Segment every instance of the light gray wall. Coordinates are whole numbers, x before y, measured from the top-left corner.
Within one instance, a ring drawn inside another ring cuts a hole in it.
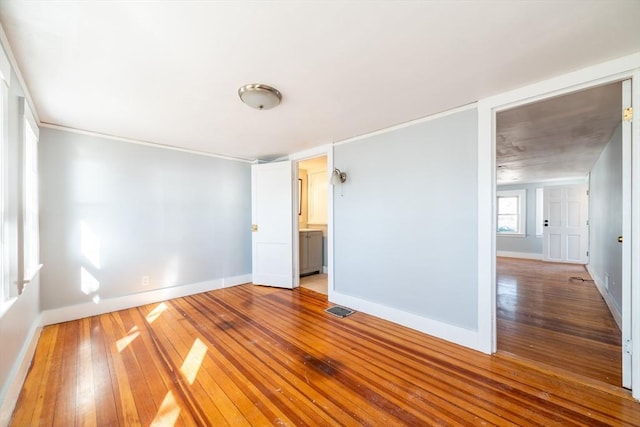
[[[24,96],[23,90],[14,71],[12,69],[11,82],[8,92],[8,135],[7,170],[1,171],[7,174],[8,186],[7,190],[8,196],[6,213],[8,238],[9,264],[9,279],[14,292],[16,288],[16,283],[23,275],[20,269],[22,252],[20,244],[20,231],[22,211],[21,206],[21,182],[19,178],[22,146],[21,131],[22,120],[19,108],[19,98]],[[24,293],[17,297],[13,305],[0,318],[0,404],[4,401],[10,384],[14,379],[17,368],[21,362],[20,355],[25,349],[31,334],[37,326],[38,317],[40,313],[40,287],[39,280],[37,276],[25,289]]]
[[[44,128],[40,137],[41,202],[41,258],[44,265],[42,272],[42,309],[52,309],[90,301],[97,295],[102,299],[125,296],[139,292],[247,274],[251,274],[251,208],[250,167],[247,163],[197,155]],[[82,237],[91,237],[99,242],[99,266],[83,253]],[[86,295],[82,290],[82,268],[99,282],[99,289]],[[142,276],[150,276],[150,286],[142,286]],[[82,224],[92,232],[82,236]]]
[[[621,125],[619,125],[592,170],[590,176],[590,258],[589,262],[591,271],[596,275],[595,279],[604,284],[608,275],[608,291],[619,311],[621,313],[622,301],[622,245],[617,242],[617,237],[622,234],[622,140]]]
[[[475,108],[335,147],[333,164],[348,174],[347,183],[334,189],[334,247],[335,254],[334,285],[337,292],[471,330],[477,329],[477,115]]]

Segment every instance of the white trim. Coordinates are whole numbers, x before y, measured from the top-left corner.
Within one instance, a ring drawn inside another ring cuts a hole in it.
[[[332,301],[335,291],[335,286],[334,275],[335,273],[334,262],[334,190],[335,186],[329,185],[328,188],[328,198],[327,202],[328,206],[327,229],[327,289],[328,300]],[[328,170],[333,171],[334,169],[334,148],[332,145],[327,152],[327,164]]]
[[[542,260],[543,258],[543,254],[523,252],[508,251],[496,250],[496,256],[500,257],[517,258],[521,259]]]
[[[496,337],[495,328],[496,317],[495,298],[495,233],[490,232],[495,229],[495,135],[495,112],[516,106],[604,84],[623,80],[632,77],[636,80],[633,85],[633,103],[640,106],[640,89],[636,83],[640,81],[640,52],[627,56],[559,76],[491,97],[479,100],[478,105],[478,258],[478,298],[479,334],[482,338],[482,346],[496,350]],[[640,187],[635,186],[632,196],[632,285],[640,289]],[[634,398],[640,399],[640,293],[634,293],[632,305],[632,329],[633,337],[632,386]],[[632,172],[633,178],[636,182],[640,174],[640,150],[634,150]],[[640,126],[633,126],[633,145],[640,145]]]
[[[480,350],[486,353],[492,353],[496,351],[496,320],[494,315],[496,308],[495,285],[496,259],[494,255],[496,248],[496,217],[495,213],[496,199],[495,147],[492,138],[493,129],[495,125],[495,116],[491,109],[491,105],[481,100],[478,104],[478,168],[477,172],[478,198],[478,223],[477,240],[478,262],[477,268],[478,276],[478,338]]]
[[[540,183],[544,184],[559,183],[557,184],[572,183],[588,183],[589,176],[585,175],[584,177],[565,177],[545,179],[528,180],[513,182],[514,181],[503,183],[497,183],[497,187],[517,186],[522,185],[528,185]]]
[[[40,122],[41,127],[64,131],[83,135],[119,141],[134,144],[147,146],[198,155],[248,163],[258,162],[258,159],[247,159],[221,155],[203,151],[183,148],[175,146],[145,141],[96,132],[67,127],[44,122]]]
[[[309,149],[291,154],[284,159],[283,160],[299,161],[309,159],[325,156],[328,156],[328,154],[331,150],[331,144],[325,144],[323,145],[317,146]]]
[[[438,321],[373,302],[333,291],[330,302],[357,310],[419,331],[472,349],[478,349],[478,336],[476,331],[469,330]]]
[[[605,285],[595,273],[590,266],[591,265],[586,265],[587,270],[590,275],[593,279],[595,285],[608,307],[617,325],[620,330],[622,329],[622,317],[621,313],[616,306],[612,296],[607,290]]]
[[[632,185],[631,206],[631,289],[640,290],[640,185]],[[632,394],[635,399],[640,400],[640,292],[632,292],[631,312],[632,356]],[[632,150],[631,169],[632,183],[640,183],[640,120],[636,116],[632,126]],[[636,111],[640,110],[640,69],[637,69],[631,74],[632,80],[632,104],[636,109]],[[640,68],[640,59],[635,66]]]
[[[11,86],[11,65],[7,55],[6,54],[4,48],[0,47],[0,78],[4,81],[7,86]]]
[[[0,426],[4,426],[8,425],[22,388],[32,361],[42,329],[40,325],[40,317],[37,317],[33,323],[24,342],[23,346],[16,358],[13,366],[6,378],[5,387],[0,394]]]
[[[334,143],[333,145],[336,146],[347,144],[353,142],[366,138],[390,132],[407,127],[437,119],[471,109],[477,108],[477,103],[472,103],[466,105],[430,115],[406,122],[391,126],[367,133],[348,138]]]
[[[251,275],[242,275],[233,277],[212,280],[167,288],[158,289],[125,296],[106,299],[101,300],[97,303],[90,302],[43,311],[41,315],[41,326],[59,323],[107,313],[153,303],[229,287],[252,282]]]
[[[22,89],[24,95],[30,107],[36,121],[39,125],[40,121],[39,116],[28,87],[25,82],[17,61],[14,55],[7,37],[3,27],[0,23],[0,42],[8,58],[14,73],[16,74],[19,83]]]

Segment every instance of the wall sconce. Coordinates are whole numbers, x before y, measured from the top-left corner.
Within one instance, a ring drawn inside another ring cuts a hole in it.
[[[347,174],[346,173],[341,171],[337,168],[335,168],[333,172],[330,180],[330,184],[335,186],[336,185],[341,184],[345,182],[347,178]]]

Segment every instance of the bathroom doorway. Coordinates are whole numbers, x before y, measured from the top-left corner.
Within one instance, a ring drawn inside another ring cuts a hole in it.
[[[298,161],[298,199],[299,203],[298,212],[300,277],[300,286],[326,295],[328,294],[327,257],[328,193],[328,185],[329,181],[327,155]]]

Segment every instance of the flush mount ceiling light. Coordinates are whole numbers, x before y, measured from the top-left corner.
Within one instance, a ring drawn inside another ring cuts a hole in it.
[[[264,110],[272,108],[278,105],[282,99],[281,93],[276,89],[264,84],[248,84],[239,88],[238,93],[239,96],[242,101],[249,106],[257,109]]]

